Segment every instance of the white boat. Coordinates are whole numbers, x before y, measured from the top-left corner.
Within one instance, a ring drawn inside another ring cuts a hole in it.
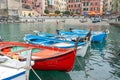
[[[16,57],[13,59],[12,59],[9,57],[5,56],[1,55],[3,56],[0,55],[0,80],[29,80],[29,75],[28,75],[30,67],[29,65],[31,64],[31,61],[28,61],[29,60],[30,60],[29,58],[27,61],[21,61],[17,60]],[[32,62],[32,64],[33,66],[34,62]]]
[[[77,48],[77,54],[75,55],[83,57],[86,55],[87,50],[91,43],[89,40],[86,44],[86,45],[81,46]]]

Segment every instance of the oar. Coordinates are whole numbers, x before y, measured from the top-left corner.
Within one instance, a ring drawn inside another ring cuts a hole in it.
[[[61,35],[60,32],[60,30],[56,29],[56,33],[59,35]]]
[[[59,38],[66,40],[66,38],[64,36],[60,34],[60,30],[56,29],[56,32]]]
[[[29,50],[26,62],[26,80],[29,80],[29,77],[31,65],[31,58],[32,54],[32,50],[33,49]]]
[[[93,31],[93,27],[90,26],[90,27],[89,31],[86,36],[88,39],[88,41],[90,41],[92,36],[91,32]]]
[[[81,37],[77,37],[75,47],[75,49],[77,49],[80,38]]]

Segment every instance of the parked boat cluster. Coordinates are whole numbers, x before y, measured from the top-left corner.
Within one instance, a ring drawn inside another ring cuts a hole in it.
[[[17,80],[25,80],[29,80],[29,76],[24,76],[29,74],[30,67],[31,65],[33,69],[38,70],[50,70],[67,71],[71,71],[74,65],[75,59],[76,59],[76,55],[79,56],[84,57],[86,54],[86,52],[92,41],[93,42],[102,42],[106,37],[109,32],[107,31],[98,31],[86,30],[74,29],[70,28],[70,31],[58,30],[56,30],[56,34],[51,34],[43,32],[37,31],[33,31],[36,33],[34,34],[26,34],[24,37],[24,41],[26,42],[10,42],[2,41],[2,39],[1,38],[0,47],[0,67],[0,71],[2,68],[5,76],[0,77],[1,80],[8,80],[12,79]],[[2,74],[1,72],[0,74]],[[18,77],[22,77],[20,78]],[[12,64],[13,63],[15,64]]]

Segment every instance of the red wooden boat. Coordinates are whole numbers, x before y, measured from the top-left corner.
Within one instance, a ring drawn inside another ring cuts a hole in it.
[[[65,49],[53,47],[40,46],[40,45],[29,44],[21,42],[0,42],[0,52],[1,50],[0,54],[9,56],[9,57],[21,60],[25,60],[27,56],[28,51],[32,49],[32,60],[36,61],[35,62],[35,63],[32,67],[34,68],[32,69],[39,70],[53,70],[68,71],[72,70],[72,68],[73,68],[76,55],[76,48],[70,49]]]

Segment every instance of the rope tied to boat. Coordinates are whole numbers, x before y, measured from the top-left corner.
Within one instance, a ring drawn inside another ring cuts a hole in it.
[[[32,67],[31,68],[33,72],[39,80],[42,80]]]

